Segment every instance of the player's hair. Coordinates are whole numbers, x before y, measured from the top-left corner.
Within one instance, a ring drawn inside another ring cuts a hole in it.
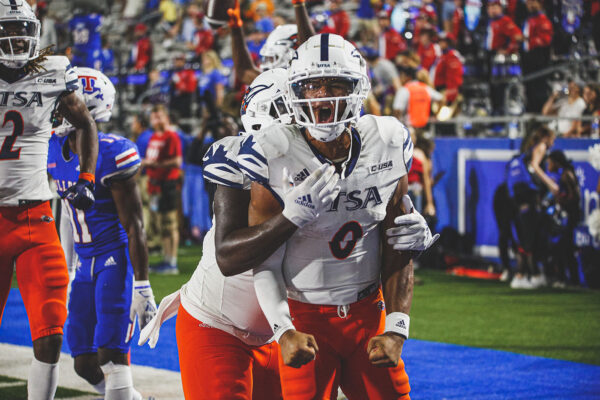
[[[28,74],[32,73],[36,73],[46,71],[46,68],[41,64],[48,59],[46,57],[53,55],[52,47],[55,45],[50,45],[40,50],[38,57],[28,62],[24,67],[25,72]]]
[[[540,125],[534,130],[533,130],[531,134],[523,140],[523,144],[521,147],[521,152],[524,153],[535,147],[539,143],[544,139],[550,137],[555,137],[555,132],[551,129],[544,125]]]

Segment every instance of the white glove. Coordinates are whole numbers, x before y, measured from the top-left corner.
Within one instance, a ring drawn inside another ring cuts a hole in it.
[[[133,286],[133,295],[130,313],[130,329],[128,329],[129,334],[126,341],[128,342],[133,335],[136,315],[137,317],[140,331],[150,322],[157,312],[157,309],[152,289],[148,280],[142,281],[134,281]]]
[[[440,235],[438,234],[432,237],[431,232],[423,216],[414,209],[411,199],[408,195],[404,195],[402,199],[405,208],[409,213],[395,218],[394,223],[398,226],[387,229],[386,233],[388,237],[388,244],[393,245],[394,250],[403,251],[407,250],[418,251],[425,251],[437,241]]]
[[[284,189],[289,188],[285,193],[284,198],[284,205],[283,216],[299,227],[301,227],[314,220],[338,195],[340,188],[337,184],[339,179],[339,175],[335,173],[335,166],[324,164],[309,175],[303,182],[296,186],[290,185],[293,181],[289,175],[287,168],[283,170]]]

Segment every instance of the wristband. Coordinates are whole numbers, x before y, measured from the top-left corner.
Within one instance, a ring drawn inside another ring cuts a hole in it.
[[[274,330],[273,340],[279,343],[279,341],[282,335],[289,330],[295,329],[294,325],[292,324],[286,324],[285,326],[277,327]]]
[[[406,314],[399,312],[392,312],[386,316],[385,327],[384,332],[393,332],[398,334],[402,336],[407,340],[409,336],[409,331],[410,317]]]
[[[78,178],[81,179],[86,180],[93,183],[95,182],[95,175],[91,173],[81,172]]]
[[[305,0],[292,0],[292,4],[295,6],[299,6],[304,4],[305,2]]]
[[[134,288],[137,289],[141,289],[150,288],[151,286],[149,280],[134,280]]]

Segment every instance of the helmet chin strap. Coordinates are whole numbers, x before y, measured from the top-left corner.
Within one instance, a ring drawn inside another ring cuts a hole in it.
[[[307,127],[308,130],[312,137],[319,141],[324,142],[330,142],[336,139],[346,130],[347,126],[346,124],[342,124],[331,127],[325,128],[320,128],[311,126]]]

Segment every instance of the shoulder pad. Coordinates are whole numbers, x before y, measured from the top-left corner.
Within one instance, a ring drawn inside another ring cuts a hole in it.
[[[245,188],[249,185],[239,167],[237,161],[237,157],[243,137],[237,136],[230,136],[213,143],[206,153],[203,158],[203,174],[206,179],[214,183],[235,188]]]
[[[273,125],[259,132],[255,135],[257,141],[264,151],[264,155],[269,161],[280,157],[287,153],[289,146],[289,136],[291,133],[290,129],[286,126],[280,125]]]
[[[64,56],[56,55],[51,56],[47,56],[46,59],[42,63],[42,65],[48,72],[53,71],[63,71],[69,67],[72,68],[72,67],[68,58]]]
[[[401,123],[398,119],[392,116],[370,116],[374,121],[376,123],[379,134],[384,143],[393,147],[402,147],[407,140],[410,140],[410,134],[405,125]]]
[[[140,167],[141,161],[136,145],[128,139],[116,135],[108,134],[99,134],[99,151],[102,155],[102,162],[99,180],[103,185],[108,186],[111,179],[125,179],[136,173]]]

